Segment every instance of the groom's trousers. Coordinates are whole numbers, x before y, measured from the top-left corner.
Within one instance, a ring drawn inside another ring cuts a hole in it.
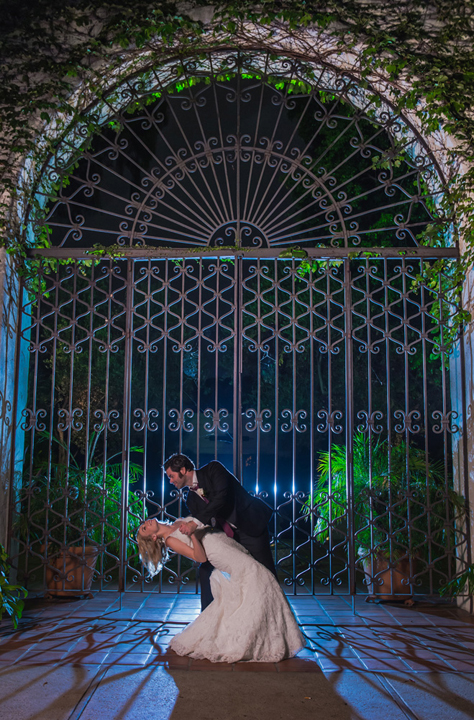
[[[268,529],[265,529],[263,533],[257,537],[251,536],[235,528],[234,535],[234,539],[246,548],[255,560],[261,563],[277,577],[275,566],[270,545],[270,539]],[[203,610],[212,602],[213,598],[210,585],[210,579],[214,566],[208,561],[201,564],[199,568],[199,576],[201,588],[201,609]]]

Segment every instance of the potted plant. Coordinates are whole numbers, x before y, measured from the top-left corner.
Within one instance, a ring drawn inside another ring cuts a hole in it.
[[[122,500],[122,464],[111,457],[108,463],[94,463],[94,455],[99,433],[94,433],[89,444],[87,456],[87,470],[83,470],[83,464],[59,438],[53,438],[53,442],[58,446],[63,460],[54,462],[44,459],[36,462],[29,487],[29,506],[25,507],[17,521],[19,537],[46,566],[46,582],[49,596],[91,595],[90,591],[99,552],[105,549],[107,558],[113,558],[119,555],[119,534]],[[130,536],[136,532],[143,516],[143,501],[129,490],[128,501],[129,512],[127,529]],[[135,463],[129,463],[129,483],[135,483],[142,475],[142,468]],[[49,440],[49,433],[43,432],[42,440]],[[135,452],[143,452],[142,448],[130,448]]]
[[[10,572],[10,564],[7,553],[2,545],[0,545],[0,621],[5,611],[11,617],[15,630],[18,626],[18,622],[21,617],[24,606],[24,599],[27,595],[26,589],[19,585],[12,585],[9,580]]]
[[[385,600],[408,599],[412,594],[412,586],[416,563],[424,560],[427,564],[434,559],[430,557],[431,547],[446,547],[452,540],[452,515],[463,508],[463,500],[452,490],[445,491],[444,465],[439,461],[431,461],[423,449],[407,445],[405,440],[398,436],[394,444],[378,437],[369,439],[364,433],[356,431],[353,443],[353,529],[357,555],[364,571],[369,599]],[[347,497],[347,451],[345,446],[333,445],[330,451],[319,453],[318,477],[312,497],[305,502],[304,513],[315,515],[315,537],[322,542],[328,540],[331,531],[335,540],[345,547],[347,543],[347,515],[349,508]]]

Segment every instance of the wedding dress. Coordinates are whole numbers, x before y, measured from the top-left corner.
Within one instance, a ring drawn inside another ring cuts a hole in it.
[[[215,568],[211,576],[211,587],[214,600],[198,617],[170,642],[170,648],[180,655],[187,655],[196,659],[207,659],[213,662],[234,662],[241,661],[276,662],[293,656],[305,645],[305,641],[286,598],[273,574],[253,558],[244,547],[222,532],[211,532],[204,534],[201,540],[209,560]],[[170,535],[191,546],[193,541],[177,529]]]

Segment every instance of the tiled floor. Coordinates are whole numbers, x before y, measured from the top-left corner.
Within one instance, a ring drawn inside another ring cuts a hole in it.
[[[295,658],[279,663],[216,663],[180,658],[168,650],[169,639],[199,613],[199,598],[191,596],[125,594],[121,599],[116,593],[98,593],[92,600],[74,600],[31,603],[27,609],[17,632],[6,619],[0,624],[0,665],[87,665],[108,667],[124,665],[138,667],[158,666],[198,671],[207,670],[223,672],[322,672],[349,670],[370,673],[393,671],[413,673],[474,673],[474,618],[454,607],[418,603],[413,607],[368,604],[358,597],[354,614],[349,600],[336,597],[305,597],[289,598],[307,639],[307,647]]]
[[[5,618],[0,625],[0,720],[150,720],[211,720],[316,720],[467,720],[474,718],[474,618],[450,606],[438,606],[418,603],[413,607],[365,604],[363,597],[357,599],[355,609],[343,598],[305,596],[290,600],[307,637],[307,646],[297,657],[275,664],[246,662],[232,664],[190,660],[168,652],[169,639],[199,612],[199,598],[192,596],[126,594],[122,599],[112,592],[97,594],[93,599],[30,603],[16,632]]]

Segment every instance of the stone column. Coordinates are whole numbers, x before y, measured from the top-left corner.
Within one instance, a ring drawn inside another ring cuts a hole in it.
[[[18,342],[18,335],[20,319],[20,283],[12,261],[4,249],[0,247],[0,543],[6,547],[8,546],[8,531],[12,510],[11,501],[16,489],[11,487],[12,481],[15,485],[16,472],[21,472],[24,447],[24,434],[21,428],[21,410],[27,403],[28,354],[26,342]],[[21,372],[16,405],[15,403],[15,384],[17,363]]]
[[[468,500],[469,506],[469,514],[467,529],[470,533],[471,543],[474,539],[474,386],[474,271],[471,270],[466,279],[463,295],[463,306],[471,312],[473,319],[466,329],[463,340],[463,348],[458,344],[450,359],[451,408],[458,414],[453,419],[452,424],[459,426],[459,432],[453,434],[453,456],[454,490]],[[463,570],[467,561],[474,562],[474,557],[468,557],[467,547],[459,548],[460,561],[458,571]],[[458,598],[458,604],[470,612],[474,612],[473,598]],[[464,374],[462,370],[462,350],[464,354]]]

